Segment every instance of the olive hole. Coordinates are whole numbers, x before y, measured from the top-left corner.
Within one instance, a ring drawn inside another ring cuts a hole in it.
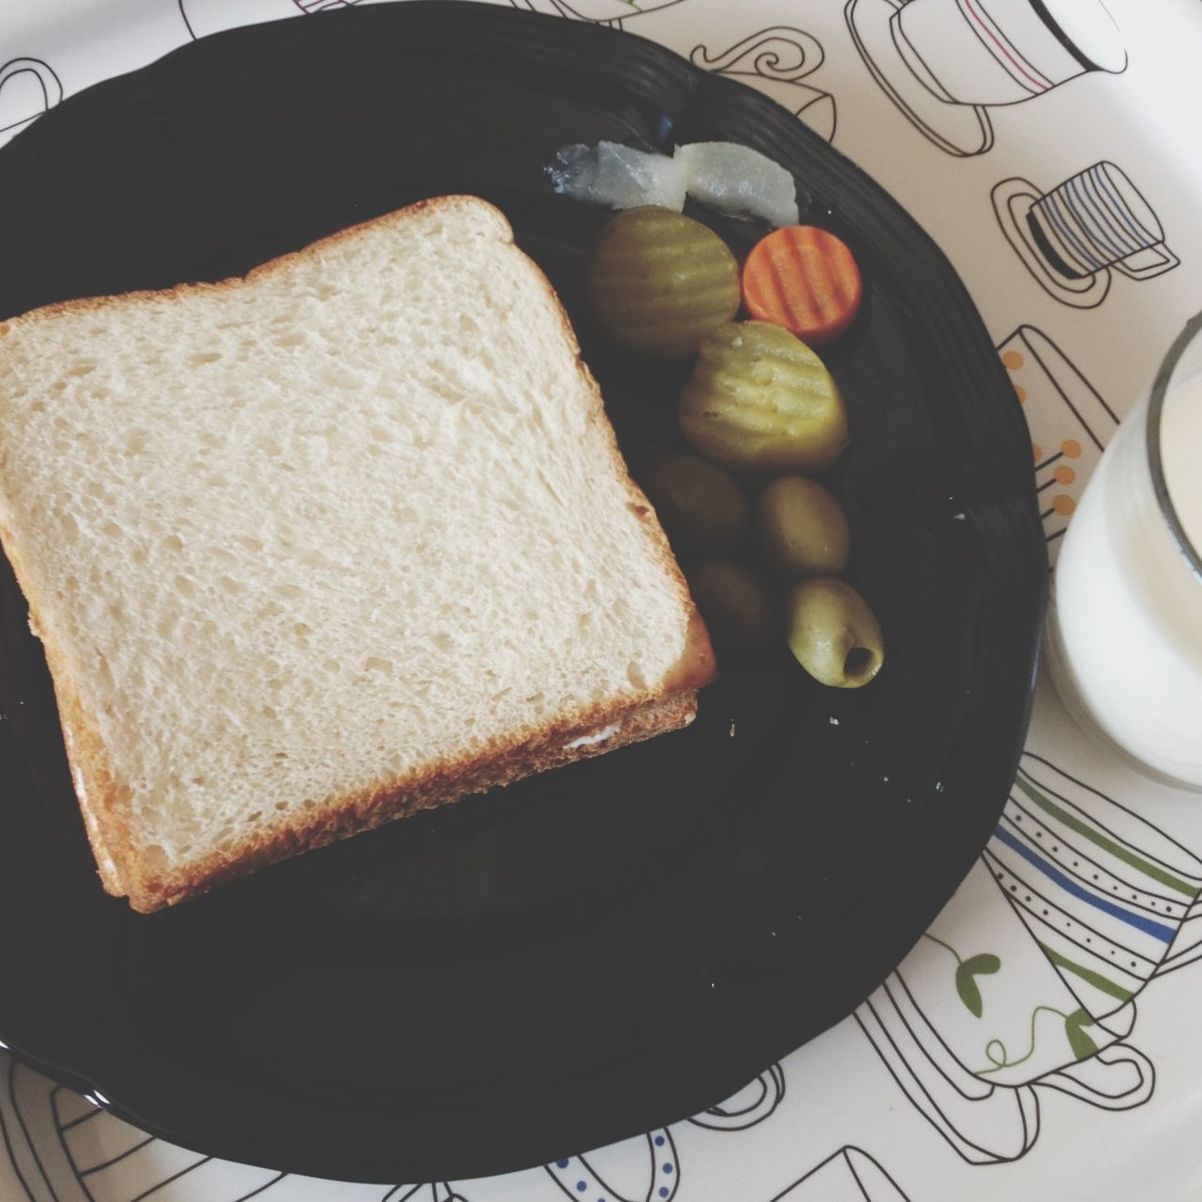
[[[847,653],[844,664],[844,675],[850,679],[858,679],[870,673],[875,663],[875,655],[873,651],[864,647],[854,647]]]

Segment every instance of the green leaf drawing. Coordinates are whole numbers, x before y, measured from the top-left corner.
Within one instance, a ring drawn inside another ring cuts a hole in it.
[[[963,967],[975,975],[990,975],[998,972],[1001,966],[1001,961],[996,955],[989,953],[982,953],[970,957],[963,962]]]
[[[1093,1056],[1099,1050],[1094,1040],[1081,1028],[1092,1023],[1092,1018],[1086,1010],[1082,1008],[1065,1017],[1066,1036],[1074,1056],[1077,1061]]]
[[[965,1007],[976,1017],[983,1017],[983,1000],[975,978],[979,975],[989,975],[997,972],[1002,964],[996,955],[983,953],[972,956],[958,964],[955,974],[955,988]]]
[[[983,1001],[978,987],[972,974],[965,971],[965,967],[962,963],[957,968],[955,975],[955,987],[962,1002],[965,1006],[975,1017],[980,1018],[983,1012]]]

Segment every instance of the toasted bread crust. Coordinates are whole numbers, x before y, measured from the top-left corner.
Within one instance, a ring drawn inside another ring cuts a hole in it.
[[[590,420],[602,430],[614,473],[628,492],[630,509],[639,517],[666,573],[672,578],[688,627],[683,654],[664,679],[600,705],[560,715],[469,756],[438,763],[408,777],[385,781],[345,797],[326,799],[314,810],[294,814],[243,837],[227,851],[187,865],[163,868],[149,862],[132,837],[121,804],[122,788],[94,724],[80,697],[64,650],[56,645],[48,610],[18,558],[7,529],[0,533],[46,651],[79,804],[104,887],[115,896],[127,896],[135,911],[150,912],[186,899],[257,868],[418,811],[687,725],[696,713],[696,691],[714,678],[717,667],[708,635],[650,502],[631,478],[604,409],[600,389],[583,360],[567,314],[545,275],[527,258],[534,275],[558,315],[587,390]],[[447,196],[432,198],[345,229],[252,269],[247,275],[212,283],[183,284],[158,292],[147,291],[55,303],[0,324],[0,336],[19,325],[35,323],[60,314],[122,306],[132,300],[170,298],[192,292],[242,288],[369,227],[399,225],[429,210],[470,209],[494,222],[499,241],[513,245],[512,229],[501,212],[475,196]],[[582,737],[615,724],[618,729],[600,741],[571,745]]]
[[[397,819],[558,767],[687,726],[696,715],[696,693],[678,694],[607,717],[605,723],[551,728],[538,737],[511,740],[505,747],[434,767],[415,776],[379,785],[337,800],[302,821],[262,828],[225,854],[212,856],[168,876],[150,874],[124,880],[124,890],[133,909],[147,914],[207,892],[217,886],[287,858],[381,826]],[[572,746],[577,739],[594,737],[612,727],[617,728],[598,741]]]

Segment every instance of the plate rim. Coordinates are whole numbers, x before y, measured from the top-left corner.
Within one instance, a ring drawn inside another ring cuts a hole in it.
[[[227,30],[178,48],[149,66],[103,82],[76,95],[21,133],[0,154],[0,169],[12,156],[12,146],[30,146],[45,122],[57,123],[60,113],[72,114],[96,90],[158,68],[174,56],[220,52],[212,48],[262,34],[264,29],[301,26],[314,20],[370,23],[376,20],[417,21],[437,14],[438,20],[453,22],[459,32],[473,19],[516,28],[522,24],[554,32],[553,37],[583,42],[598,38],[640,43],[644,52],[694,79],[689,104],[720,104],[724,96],[744,96],[743,103],[759,109],[768,127],[763,133],[782,140],[815,138],[791,112],[743,84],[706,71],[669,49],[633,33],[573,22],[562,18],[463,0],[455,5],[453,16],[445,0],[410,0],[403,4],[344,9],[309,16],[297,23],[291,18]],[[374,1158],[354,1153],[355,1169],[348,1160],[336,1161],[302,1148],[292,1156],[273,1153],[268,1161],[246,1141],[208,1139],[147,1116],[143,1105],[129,1104],[128,1096],[106,1084],[95,1063],[77,1069],[17,1038],[8,1048],[21,1061],[87,1096],[101,1098],[101,1104],[115,1115],[161,1137],[211,1155],[322,1177],[392,1184],[407,1161],[393,1150]],[[975,339],[978,350],[996,359],[995,347],[966,289],[941,250],[895,198],[837,150],[824,143],[817,153],[829,157],[831,168],[875,193],[886,195],[894,209],[908,220],[913,241],[936,267],[962,309],[959,321]],[[1022,707],[1016,727],[1015,745],[1008,758],[1011,779],[1019,761],[1032,710],[1047,587],[1047,573],[1036,573],[1037,591],[1032,597],[1032,621]],[[601,1146],[688,1115],[661,1116],[654,1121],[617,1119],[589,1145]],[[964,862],[943,863],[941,898],[925,922],[930,923],[974,863],[978,852]],[[733,1093],[751,1075],[800,1046],[796,1040],[777,1040],[757,1070],[728,1072],[727,1093]],[[481,1170],[453,1174],[457,1177],[477,1176],[532,1166],[530,1158],[522,1157],[499,1163],[492,1159],[467,1167]],[[1032,479],[1027,505],[1031,538],[1027,552],[1033,554],[1037,545],[1040,561],[1046,562]],[[996,417],[1025,440],[1025,424],[1017,402]],[[1005,786],[1001,787],[990,822],[980,822],[982,848],[1005,802]],[[850,1007],[840,1006],[821,1031],[844,1018],[871,990],[871,985]],[[999,360],[995,376],[1000,383],[999,396],[1012,393]],[[803,1043],[822,1032],[818,1029],[804,1038]],[[420,1174],[425,1178],[451,1174]]]

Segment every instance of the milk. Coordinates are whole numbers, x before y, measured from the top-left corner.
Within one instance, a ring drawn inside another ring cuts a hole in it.
[[[1174,390],[1162,419],[1161,450],[1165,477],[1173,507],[1194,549],[1202,554],[1202,373]]]
[[[1048,628],[1047,654],[1052,676],[1071,713],[1085,727],[1101,734],[1144,768],[1169,781],[1202,791],[1202,581],[1176,541],[1156,496],[1147,451],[1147,401],[1122,424],[1093,474],[1068,529],[1057,565]],[[1159,439],[1169,497],[1192,547],[1202,549],[1202,366],[1192,362],[1190,377],[1169,387],[1161,418]]]

